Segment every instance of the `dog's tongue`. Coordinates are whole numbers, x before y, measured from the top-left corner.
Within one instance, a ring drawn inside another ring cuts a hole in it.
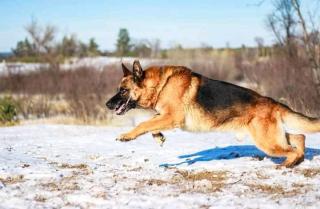
[[[116,108],[116,112],[115,110],[116,114],[121,114],[125,108],[126,104],[125,103],[123,104],[117,109]]]

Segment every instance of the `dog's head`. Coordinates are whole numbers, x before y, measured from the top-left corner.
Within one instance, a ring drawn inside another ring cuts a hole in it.
[[[131,109],[132,109],[138,106],[141,106],[139,100],[143,90],[142,86],[142,82],[144,78],[144,72],[138,60],[135,60],[133,64],[133,68],[132,72],[123,64],[122,63],[123,77],[120,83],[117,93],[111,98],[107,101],[106,106],[111,110],[115,110],[116,114],[118,115],[122,115],[124,114]]]

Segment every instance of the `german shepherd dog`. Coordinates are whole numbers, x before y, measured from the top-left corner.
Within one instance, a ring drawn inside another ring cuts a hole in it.
[[[190,131],[228,131],[228,130],[250,135],[258,148],[270,156],[279,157],[286,157],[286,159],[280,166],[292,167],[304,160],[305,144],[305,135],[301,134],[292,134],[285,131],[284,126],[302,133],[316,132],[320,131],[320,120],[315,118],[311,118],[292,110],[288,107],[270,98],[262,96],[251,90],[222,81],[210,79],[194,72],[187,68],[182,66],[153,66],[143,71],[140,64],[136,59],[133,64],[133,70],[131,71],[122,63],[123,77],[120,83],[118,91],[105,105],[111,110],[115,110],[116,115],[122,115],[131,109],[137,107],[156,110],[157,114],[153,118],[140,124],[130,132],[121,135],[117,140],[122,141],[128,141],[136,139],[139,136],[148,132],[152,133],[153,137],[163,142],[165,136],[159,131],[178,128]]]

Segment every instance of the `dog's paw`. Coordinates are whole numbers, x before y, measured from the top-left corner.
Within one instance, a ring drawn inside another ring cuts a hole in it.
[[[166,140],[166,139],[162,133],[160,132],[158,133],[153,133],[152,135],[153,137],[162,148],[163,146],[163,145]]]
[[[116,141],[127,142],[135,139],[135,137],[134,137],[129,134],[124,134],[120,135],[120,136],[116,138]]]

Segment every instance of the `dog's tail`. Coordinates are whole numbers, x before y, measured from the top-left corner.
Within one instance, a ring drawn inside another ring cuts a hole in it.
[[[300,113],[294,111],[287,107],[283,105],[280,105],[280,108],[281,118],[286,127],[290,129],[304,133],[309,133],[320,132],[320,119],[318,118],[314,118],[306,116]]]

